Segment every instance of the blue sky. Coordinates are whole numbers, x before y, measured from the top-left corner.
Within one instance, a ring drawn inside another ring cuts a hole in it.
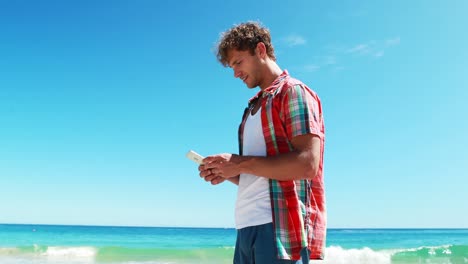
[[[201,1],[0,1],[0,219],[0,223],[166,226],[233,227],[236,186],[227,183],[214,187],[199,179],[196,164],[184,157],[189,148],[206,155],[222,152],[237,152],[237,127],[247,101],[258,90],[250,90],[233,77],[233,72],[216,61],[213,50],[220,33],[234,24],[249,20],[258,20],[270,28],[279,66],[314,89],[322,100],[326,129],[325,170],[329,227],[468,227],[468,138],[467,106],[468,38],[466,33],[468,2],[463,1],[313,1]]]

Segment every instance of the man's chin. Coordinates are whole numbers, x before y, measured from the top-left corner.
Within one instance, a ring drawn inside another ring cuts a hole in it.
[[[247,84],[246,82],[246,86],[250,89],[256,88],[258,85]]]

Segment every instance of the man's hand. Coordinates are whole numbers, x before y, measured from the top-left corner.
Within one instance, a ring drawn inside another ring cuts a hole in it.
[[[225,181],[227,179],[235,177],[240,174],[239,164],[241,160],[241,157],[234,154],[224,153],[206,157],[203,161],[202,165],[199,166],[200,176],[201,177],[215,185]]]

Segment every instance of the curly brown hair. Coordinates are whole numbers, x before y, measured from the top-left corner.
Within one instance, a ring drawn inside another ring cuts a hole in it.
[[[255,49],[258,43],[262,42],[265,44],[268,57],[273,60],[276,61],[276,60],[269,30],[258,22],[249,21],[235,26],[221,34],[221,36],[217,46],[217,59],[223,66],[227,67],[229,66],[228,57],[228,52],[233,49],[240,51],[249,50],[251,55],[255,55]]]

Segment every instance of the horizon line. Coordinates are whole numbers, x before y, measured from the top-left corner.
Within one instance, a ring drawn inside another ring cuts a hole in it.
[[[101,227],[134,228],[181,228],[181,229],[185,228],[190,229],[190,228],[209,229],[237,229],[234,227],[210,226],[168,226],[162,225],[158,226],[136,225],[113,225],[91,224],[62,224],[26,223],[0,223],[0,225],[9,225],[38,226],[50,226],[87,227]],[[341,230],[350,229],[359,230],[370,229],[379,230],[377,229],[395,230],[426,229],[468,229],[468,227],[328,227],[327,230]]]

